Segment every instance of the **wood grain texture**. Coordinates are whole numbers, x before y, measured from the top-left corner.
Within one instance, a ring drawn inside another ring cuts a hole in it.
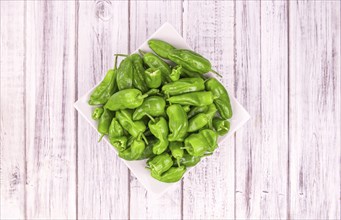
[[[26,51],[27,55],[26,99],[27,119],[26,135],[27,173],[27,202],[27,218],[31,219],[38,218],[76,218],[76,156],[75,131],[73,103],[75,99],[75,76],[74,72],[75,66],[75,53],[74,49],[75,33],[75,2],[55,1],[29,1],[27,5]]]
[[[175,1],[169,0],[167,1],[131,1],[130,8],[130,48],[131,52],[135,51],[139,46],[165,22],[170,22],[181,34],[182,20],[182,1]],[[130,217],[133,219],[180,219],[181,217],[182,201],[181,192],[181,184],[179,184],[160,198],[157,198],[147,193],[145,189],[133,175],[130,176]]]
[[[289,217],[293,219],[340,219],[340,150],[341,142],[340,138],[341,126],[340,110],[341,106],[340,32],[340,1],[299,2],[290,2],[290,78],[289,121],[290,127],[289,132],[290,142],[290,210]]]
[[[0,219],[21,219],[25,217],[25,186],[26,182],[25,151],[25,78],[23,77],[25,74],[25,25],[24,21],[25,17],[25,2],[0,2],[0,12],[1,16],[0,29],[1,37],[0,41],[1,45],[0,49],[1,65],[0,70],[1,72],[0,79],[0,146]]]
[[[124,163],[119,159],[111,146],[103,142],[96,143],[99,138],[98,132],[93,129],[83,118],[79,117],[78,122],[78,196],[78,218],[83,219],[125,219],[129,217],[129,193],[128,170]],[[77,68],[78,80],[78,96],[80,97],[99,82],[104,76],[109,68],[113,68],[114,58],[114,53],[128,53],[128,3],[124,1],[111,1],[111,3],[103,7],[97,7],[95,1],[79,1],[77,8],[78,14],[77,28],[78,70]],[[107,8],[113,18],[108,20],[99,18]]]
[[[219,148],[212,156],[208,157],[185,177],[183,182],[183,219],[225,219],[234,217],[234,168],[234,141],[231,137],[219,147]],[[234,34],[233,30],[234,20],[234,9],[233,2],[227,1],[217,1],[213,2],[209,1],[184,1],[184,8],[183,23],[184,29],[184,37],[190,46],[196,51],[202,54],[212,62],[213,67],[224,76],[223,83],[229,91],[230,95],[234,96],[233,85],[234,80],[233,67],[233,52]]]

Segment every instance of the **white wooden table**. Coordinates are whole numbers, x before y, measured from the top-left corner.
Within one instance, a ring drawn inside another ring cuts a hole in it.
[[[112,1],[110,11],[112,18],[108,20],[97,18],[103,14],[93,1],[0,1],[1,17],[1,218],[104,219],[181,219],[246,219],[340,219],[341,103],[340,45],[341,29],[341,1],[197,1],[191,0],[175,1]],[[75,112],[73,102],[100,81],[108,68],[113,67],[113,53],[128,53],[136,48],[161,25],[167,21],[174,25],[192,47],[210,59],[218,71],[224,74],[224,82],[232,96],[236,97],[251,114],[252,119],[214,154],[197,167],[172,191],[160,199],[152,198],[106,144],[97,144],[98,134]]]

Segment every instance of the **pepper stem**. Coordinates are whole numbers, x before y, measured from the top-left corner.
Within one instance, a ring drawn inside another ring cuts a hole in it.
[[[118,56],[127,57],[130,55],[124,54],[114,54],[114,56]]]
[[[102,138],[106,135],[104,134],[102,134],[99,139],[98,142],[101,142]]]
[[[177,158],[177,164],[179,168],[180,166],[180,158]]]
[[[117,67],[117,63],[118,57],[119,56],[115,55],[114,68],[116,71]]]
[[[149,96],[149,94],[145,94],[147,93],[144,94],[139,97],[142,99],[143,99]]]
[[[222,75],[217,72],[216,71],[211,69],[212,70],[209,70],[220,77],[222,77]]]
[[[145,51],[139,50],[139,53],[144,56],[146,53]]]
[[[143,133],[141,133],[142,138],[148,146],[148,144],[149,144],[147,139]]]
[[[152,122],[155,123],[155,119],[150,115],[147,113],[144,114],[149,117]]]

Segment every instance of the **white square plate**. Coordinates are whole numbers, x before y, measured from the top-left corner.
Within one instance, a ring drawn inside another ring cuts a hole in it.
[[[176,183],[164,183],[157,180],[151,177],[149,170],[145,168],[146,164],[146,160],[136,161],[129,161],[123,160],[130,170],[147,190],[152,193],[160,196]],[[172,25],[165,23],[145,42],[138,48],[144,51],[151,51],[148,46],[147,41],[152,38],[159,39],[166,41],[178,48],[191,49],[190,47]],[[230,130],[228,134],[224,136],[219,138],[218,142],[220,146],[225,138],[232,136],[234,132],[240,128],[250,117],[246,110],[240,105],[234,97],[230,96],[230,99],[233,111],[233,116],[230,121]],[[74,106],[78,111],[89,123],[93,128],[97,130],[97,122],[91,118],[92,112],[94,108],[88,104],[89,96],[97,85],[75,102]],[[113,149],[112,154],[117,154],[115,148],[111,146],[107,137],[104,137],[103,140],[107,142],[109,147]],[[187,170],[186,175],[193,167]],[[94,140],[95,143],[98,140]]]

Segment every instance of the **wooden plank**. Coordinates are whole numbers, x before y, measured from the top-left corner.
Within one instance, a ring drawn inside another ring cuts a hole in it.
[[[241,219],[249,218],[262,219],[285,219],[287,215],[287,181],[288,141],[288,109],[287,105],[288,99],[288,74],[287,3],[274,1],[260,2],[246,2],[236,2],[236,89],[237,97],[251,114],[251,120],[243,131],[237,134],[236,147],[236,218]]]
[[[75,36],[75,3],[63,1],[28,1],[27,6],[26,50],[27,56],[26,103],[27,115],[26,125],[27,183],[27,219],[40,218],[76,218],[76,172],[75,117],[73,106],[75,98],[75,52],[74,48]]]
[[[230,219],[234,217],[234,150],[234,139],[230,138],[211,156],[204,159],[204,161],[190,172],[183,182],[183,219]],[[211,2],[207,1],[184,1],[184,32],[183,34],[186,40],[193,49],[208,58],[212,63],[214,68],[224,76],[222,81],[228,90],[230,95],[234,96],[233,86],[234,78],[233,70],[234,66],[233,57],[234,35],[233,31],[234,21],[234,3],[230,1],[217,1]]]
[[[290,91],[289,102],[290,112],[289,116],[290,172],[290,219],[340,219],[340,161],[341,107],[340,42],[341,32],[340,22],[341,18],[340,1],[326,1],[306,2],[299,1],[290,3],[290,21]]]
[[[152,34],[165,22],[170,22],[181,34],[182,20],[182,1],[175,1],[169,0],[167,1],[132,1],[130,11],[130,47],[132,52],[137,48]],[[130,218],[135,219],[181,219],[181,213],[182,204],[181,197],[181,184],[179,184],[162,197],[160,198],[156,198],[146,192],[144,188],[132,174],[130,177]],[[145,10],[141,10],[142,7]]]
[[[25,2],[20,2],[6,1],[0,3],[0,31],[1,35],[0,44],[0,55],[1,59],[0,70],[0,125],[0,189],[0,219],[21,219],[25,217],[25,186],[26,182],[25,168],[25,72]]]
[[[78,117],[78,218],[83,219],[107,219],[111,218],[120,219],[127,219],[129,211],[129,202],[128,191],[129,187],[128,176],[128,169],[124,164],[116,155],[111,146],[103,142],[97,143],[99,135],[82,117]],[[77,6],[78,16],[77,26],[78,30],[77,39],[78,67],[77,71],[78,75],[78,97],[82,96],[99,82],[104,76],[107,70],[113,67],[114,53],[127,53],[128,49],[128,2],[124,1],[111,1],[110,4],[97,7],[95,2],[87,1],[80,1]],[[111,14],[111,19],[100,19],[99,16],[105,16],[106,11]]]

